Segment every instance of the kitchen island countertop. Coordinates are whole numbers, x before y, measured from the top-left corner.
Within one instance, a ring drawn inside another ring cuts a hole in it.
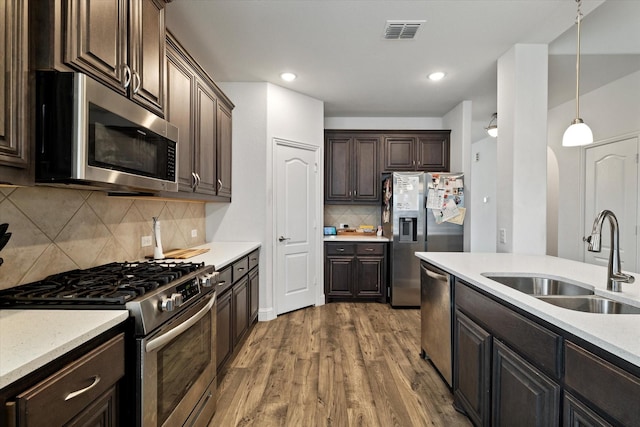
[[[593,287],[595,294],[640,307],[640,275],[634,274],[636,281],[632,284],[622,283],[622,292],[606,291],[607,268],[552,256],[524,255],[504,253],[456,253],[416,252],[416,256],[442,269],[492,295],[601,348],[633,364],[640,367],[640,314],[600,314],[580,312],[558,307],[484,277],[481,273],[502,273],[529,274],[533,273],[567,279]]]

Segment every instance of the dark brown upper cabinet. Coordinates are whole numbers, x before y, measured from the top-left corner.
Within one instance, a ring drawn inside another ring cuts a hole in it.
[[[348,203],[375,204],[380,201],[380,183],[379,154],[381,137],[377,135],[355,133],[339,131],[325,131],[325,203],[333,204]]]
[[[167,85],[166,118],[179,129],[178,168],[178,193],[162,193],[164,197],[209,201],[231,202],[231,189],[232,113],[234,106],[231,102],[175,38],[169,33],[167,37]]]
[[[450,143],[450,130],[438,130],[436,131],[426,131],[388,134],[384,134],[384,159],[383,172],[405,171],[444,172],[449,171]]]
[[[87,74],[159,115],[164,117],[165,59],[165,0],[44,0],[32,9],[33,62],[36,68],[67,70],[76,70]]]
[[[33,183],[32,163],[30,159],[29,134],[29,121],[31,116],[28,99],[28,41],[27,8],[28,2],[23,0],[7,0],[0,3],[0,27],[2,31],[0,38],[0,45],[3,49],[0,53],[0,184],[28,185]]]

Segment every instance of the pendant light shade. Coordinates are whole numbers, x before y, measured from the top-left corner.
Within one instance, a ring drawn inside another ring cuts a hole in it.
[[[497,113],[494,113],[492,116],[488,126],[485,129],[489,136],[496,138],[498,135],[497,117]]]
[[[576,0],[577,6],[577,15],[576,19],[577,29],[577,44],[576,67],[576,117],[564,133],[562,143],[563,146],[567,147],[571,147],[587,145],[593,143],[593,135],[591,130],[580,117],[579,110],[579,87],[580,65],[580,25],[583,16],[581,12],[581,0]]]
[[[572,147],[586,145],[593,143],[593,135],[591,129],[580,118],[576,118],[573,122],[566,130],[563,135],[562,145],[566,147]]]

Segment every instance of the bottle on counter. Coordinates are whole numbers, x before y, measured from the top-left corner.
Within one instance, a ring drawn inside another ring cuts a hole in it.
[[[383,234],[382,226],[380,225],[379,224],[377,231],[377,233],[376,233],[378,237],[381,237]]]

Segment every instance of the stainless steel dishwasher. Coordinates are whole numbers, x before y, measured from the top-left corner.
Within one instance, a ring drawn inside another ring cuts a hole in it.
[[[450,387],[452,386],[452,291],[451,276],[447,273],[432,265],[422,261],[420,269],[421,281],[421,354],[424,359],[430,360]]]

